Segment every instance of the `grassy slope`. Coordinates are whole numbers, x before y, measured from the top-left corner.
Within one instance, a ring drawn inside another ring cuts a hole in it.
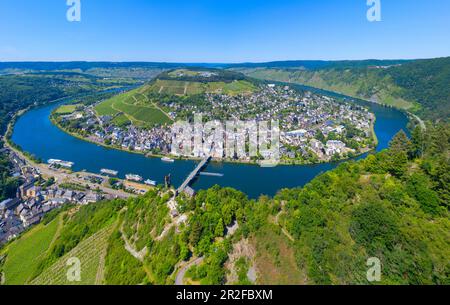
[[[119,115],[119,117],[114,121],[119,124],[124,124],[128,121],[131,121],[137,125],[154,124],[162,124],[169,123],[170,119],[160,110],[156,108],[150,103],[145,101],[139,91],[141,89],[136,89],[125,93],[120,94],[97,105],[95,109],[98,115],[115,115],[121,112],[125,115],[123,116]]]
[[[25,284],[30,276],[32,275],[40,260],[49,248],[56,233],[60,217],[58,217],[46,226],[41,224],[33,228],[19,239],[11,244],[6,248],[7,258],[4,266],[4,270],[6,277],[6,284]]]
[[[74,112],[79,105],[72,104],[70,105],[63,105],[59,107],[56,111],[56,113],[61,114],[69,114]]]

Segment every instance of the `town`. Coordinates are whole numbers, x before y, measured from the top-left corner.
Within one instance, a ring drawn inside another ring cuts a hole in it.
[[[88,173],[71,173],[60,165],[71,166],[70,162],[57,162],[53,160],[54,164],[46,165],[34,165],[28,160],[12,149],[5,147],[1,152],[9,157],[12,165],[11,176],[20,181],[15,198],[8,198],[0,203],[0,245],[16,237],[33,225],[42,221],[45,215],[55,209],[70,205],[75,207],[97,202],[101,200],[107,200],[117,198],[125,198],[146,192],[149,188],[133,182],[110,179],[116,184],[114,188],[105,187],[107,178]]]
[[[160,108],[169,109],[168,114],[174,121],[186,120],[193,121],[189,114],[203,114],[203,119],[208,121],[217,120],[224,122],[228,120],[253,120],[257,122],[276,120],[280,122],[280,157],[286,163],[297,163],[302,164],[334,161],[351,157],[368,151],[377,146],[373,129],[375,116],[362,106],[305,91],[299,91],[289,87],[273,84],[259,85],[258,90],[250,94],[231,95],[218,93],[204,93],[204,102],[198,102],[198,99],[187,99],[182,103],[165,99],[158,101]],[[53,119],[60,127],[89,141],[125,150],[129,150],[157,156],[170,154],[173,136],[170,125],[164,124],[147,127],[137,126],[131,123],[122,126],[114,122],[114,116],[108,115],[100,116],[96,113],[94,105],[79,105],[70,113],[61,114],[57,111],[53,113]],[[235,161],[250,162],[256,159],[249,156],[235,156],[231,158],[221,151],[212,156],[218,161]],[[197,153],[186,157],[204,157]],[[206,142],[207,135],[202,133],[203,142]]]

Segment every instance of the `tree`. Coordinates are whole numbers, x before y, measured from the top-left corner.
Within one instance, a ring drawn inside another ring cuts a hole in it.
[[[411,143],[412,141],[411,148],[411,152],[410,154],[412,158],[421,157],[422,157],[425,149],[424,133],[421,128],[422,127],[418,126],[413,130],[412,135]]]
[[[200,222],[198,221],[193,221],[192,226],[192,228],[189,237],[189,241],[191,245],[195,246],[198,242],[200,239],[202,228],[202,226]]]
[[[353,239],[359,244],[365,247],[369,255],[374,255],[386,249],[391,251],[400,237],[400,233],[396,224],[398,221],[392,212],[379,203],[368,203],[362,205],[354,210],[352,214],[352,221],[349,229]]]
[[[397,177],[400,177],[406,172],[408,160],[408,155],[411,150],[411,143],[403,130],[402,130],[394,136],[389,145],[390,145],[388,155],[388,169],[391,174]]]
[[[223,236],[224,232],[224,227],[222,218],[220,219],[219,220],[215,229],[215,235],[216,237],[220,237]]]
[[[408,153],[411,149],[411,143],[406,134],[403,130],[400,130],[393,138],[390,142],[389,145],[390,152],[395,153],[393,154],[401,152]]]

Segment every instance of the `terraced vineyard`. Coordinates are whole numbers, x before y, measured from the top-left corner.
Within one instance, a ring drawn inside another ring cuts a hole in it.
[[[229,83],[223,82],[210,82],[206,83],[174,80],[162,80],[158,79],[153,84],[148,87],[149,91],[156,93],[163,94],[184,96],[185,95],[192,95],[206,93],[221,93],[230,95],[247,94],[254,92],[256,89],[255,85],[247,81],[241,80],[237,80]]]
[[[31,282],[32,285],[71,285],[75,284],[80,285],[87,285],[102,284],[103,278],[104,261],[108,244],[108,240],[114,228],[114,223],[96,233],[87,239],[83,241],[72,250],[61,258],[54,264],[42,273]],[[66,265],[68,260],[73,257],[75,257],[79,259],[81,263],[81,282],[69,282],[67,279],[67,272],[70,267]]]

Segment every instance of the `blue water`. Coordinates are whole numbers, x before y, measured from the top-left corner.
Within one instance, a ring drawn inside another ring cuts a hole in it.
[[[58,104],[53,104],[31,110],[20,117],[15,125],[12,140],[26,151],[44,160],[52,158],[75,162],[74,171],[86,170],[98,174],[102,168],[113,169],[119,171],[119,177],[123,177],[129,173],[139,174],[146,179],[152,179],[161,184],[164,180],[164,176],[170,173],[172,177],[172,183],[176,186],[180,185],[184,179],[195,166],[196,161],[176,161],[172,163],[164,163],[158,158],[148,158],[142,155],[110,149],[77,139],[65,133],[51,123],[49,119],[50,113]],[[339,163],[293,166],[280,166],[273,168],[262,168],[258,166],[226,163],[210,163],[206,171],[224,173],[223,177],[200,176],[193,186],[196,190],[208,188],[216,184],[223,186],[229,186],[245,192],[250,198],[255,198],[262,194],[273,195],[280,189],[302,186],[319,174],[336,167]],[[358,103],[362,103],[371,108],[377,118],[375,129],[379,142],[378,151],[388,147],[388,143],[395,134],[402,129],[406,131],[408,120],[405,114],[398,110],[358,100],[351,99]],[[343,98],[344,96],[321,90],[312,89],[318,92],[335,97]]]

